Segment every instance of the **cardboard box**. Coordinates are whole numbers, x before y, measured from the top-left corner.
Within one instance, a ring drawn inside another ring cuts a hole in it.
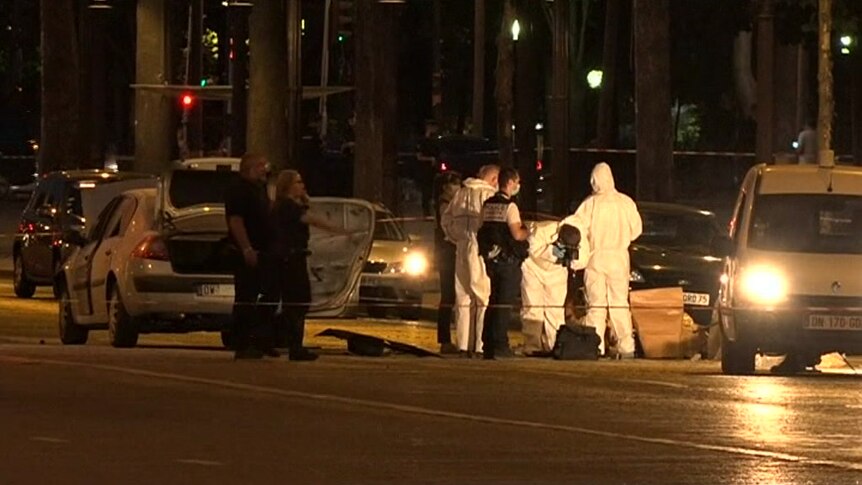
[[[687,358],[699,352],[698,328],[691,318],[683,312],[683,290],[679,287],[631,291],[630,296],[632,318],[645,358]]]

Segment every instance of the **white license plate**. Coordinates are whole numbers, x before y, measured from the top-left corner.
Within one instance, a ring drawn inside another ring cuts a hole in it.
[[[709,306],[710,302],[710,295],[705,293],[695,293],[683,292],[683,303],[687,305],[700,306]]]
[[[807,329],[818,330],[862,331],[862,316],[832,315],[810,315],[806,327]]]
[[[235,294],[234,284],[203,284],[196,287],[196,295],[202,297],[228,297],[233,298]]]

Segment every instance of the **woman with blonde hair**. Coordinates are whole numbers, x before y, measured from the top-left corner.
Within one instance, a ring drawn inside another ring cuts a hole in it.
[[[283,170],[278,175],[276,183],[276,191],[272,214],[275,237],[273,252],[281,262],[278,280],[282,304],[282,320],[276,324],[276,340],[280,346],[288,346],[290,360],[315,360],[317,355],[303,347],[305,316],[311,303],[311,290],[308,272],[307,258],[309,254],[308,243],[310,235],[310,225],[335,233],[346,232],[309,213],[309,199],[302,176],[295,170]]]

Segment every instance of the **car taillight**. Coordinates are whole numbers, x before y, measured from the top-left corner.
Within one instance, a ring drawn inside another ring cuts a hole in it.
[[[131,253],[132,258],[165,261],[169,261],[169,255],[167,247],[161,237],[156,235],[149,235],[140,242]]]
[[[448,167],[447,163],[444,161],[440,163],[440,171],[443,172],[448,171],[449,168]]]
[[[541,171],[543,170],[543,162],[540,158],[536,163],[536,170],[540,172]]]

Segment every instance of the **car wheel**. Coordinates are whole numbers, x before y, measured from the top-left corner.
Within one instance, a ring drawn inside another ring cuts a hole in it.
[[[734,342],[726,338],[722,331],[721,356],[721,366],[723,374],[732,375],[749,375],[754,373],[755,365],[756,350],[753,346],[739,340]]]
[[[372,318],[387,318],[387,309],[385,306],[369,305],[367,308],[368,315]]]
[[[61,342],[65,345],[81,345],[86,343],[88,339],[88,328],[79,325],[75,322],[72,308],[72,300],[68,289],[64,283],[58,283],[57,287],[60,293],[59,300],[59,334]]]
[[[24,268],[22,259],[20,255],[16,254],[14,258],[13,267],[13,286],[16,296],[23,298],[31,298],[34,294],[37,286],[27,278]]]
[[[108,309],[108,323],[109,341],[112,346],[120,348],[127,347],[134,347],[138,339],[138,331],[134,319],[129,315],[125,309],[117,286],[113,285],[110,290],[109,294]]]

